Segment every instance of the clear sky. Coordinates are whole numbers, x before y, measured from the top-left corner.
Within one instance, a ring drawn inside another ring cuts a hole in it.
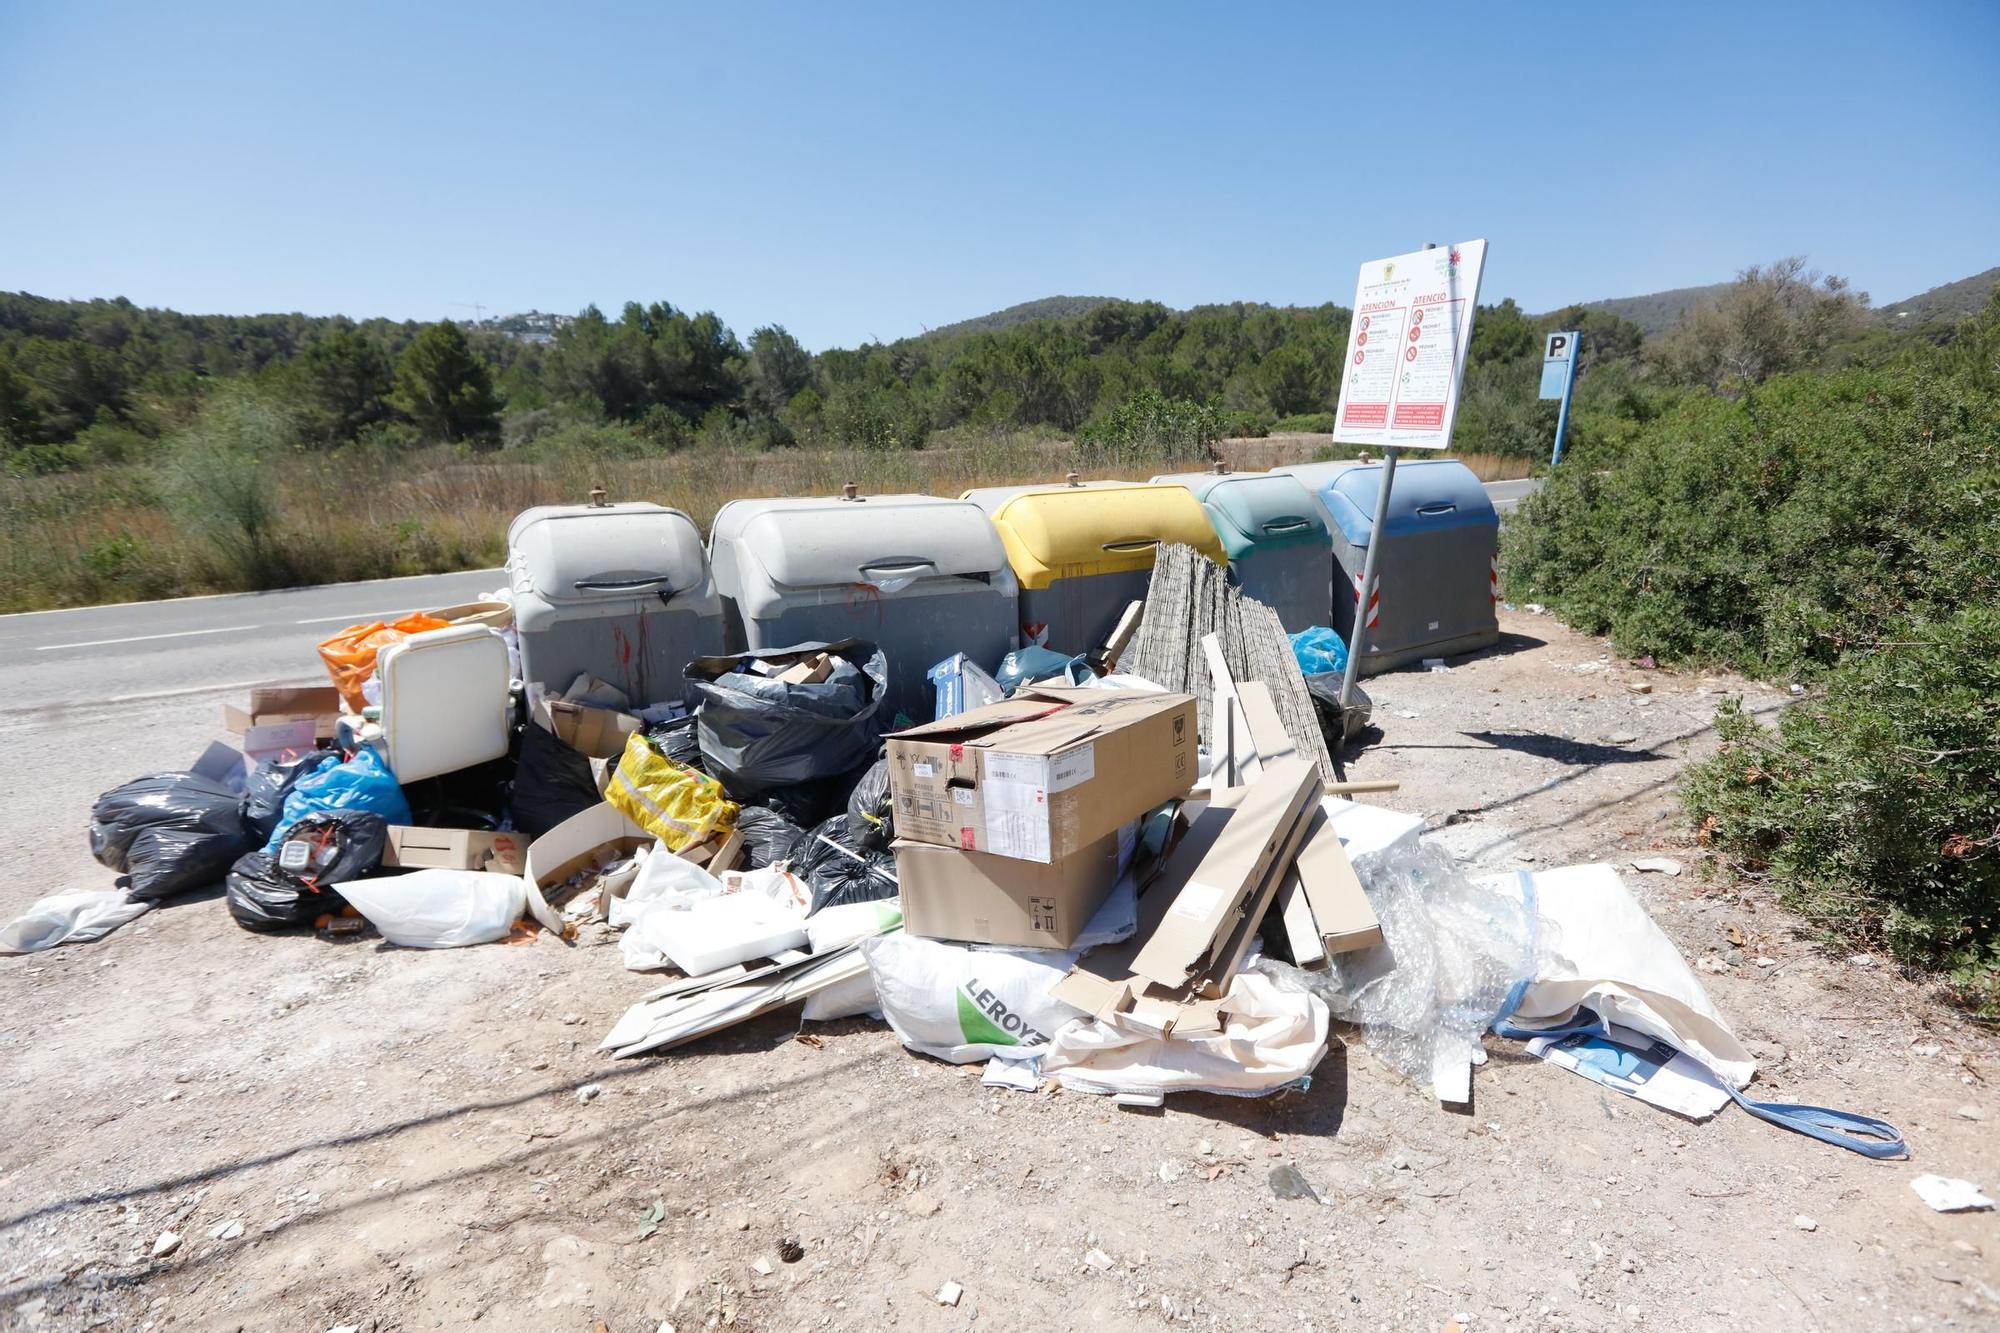
[[[1002,4],[327,3],[0,1],[0,288],[218,312],[289,311],[429,318],[658,299],[719,313],[740,333],[777,321],[815,348],[898,336],[1048,294],[1101,294],[1167,301],[1351,302],[1357,263],[1433,241],[1490,240],[1484,299],[1513,295],[1528,309],[1726,279],[1742,266],[1799,252],[1886,302],[2000,264],[2000,3],[1644,5]]]

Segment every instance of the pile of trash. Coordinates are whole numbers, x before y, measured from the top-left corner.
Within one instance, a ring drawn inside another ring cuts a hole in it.
[[[698,579],[570,569],[522,536],[514,583],[477,602],[344,629],[321,646],[330,686],[258,690],[223,711],[227,734],[185,771],[144,775],[104,792],[92,810],[89,845],[117,886],[48,897],[0,931],[0,952],[24,952],[100,938],[158,903],[222,886],[226,912],[245,931],[344,939],[372,931],[394,946],[429,949],[608,932],[624,968],[661,977],[605,1034],[602,1049],[626,1058],[660,1051],[801,1002],[806,1021],[878,1015],[911,1050],[948,1062],[985,1062],[988,1084],[1031,1091],[1054,1085],[1145,1106],[1187,1090],[1253,1097],[1306,1088],[1341,1025],[1444,1102],[1465,1103],[1490,1030],[1528,1041],[1530,1053],[1686,1116],[1710,1116],[1730,1099],[1781,1123],[1788,1111],[1742,1097],[1756,1065],[1678,955],[1606,866],[1472,880],[1420,836],[1420,819],[1346,798],[1395,784],[1343,784],[1330,771],[1343,720],[1315,710],[1313,688],[1344,665],[1345,646],[1323,627],[1286,637],[1266,607],[1214,582],[1198,553],[1163,550],[1155,583],[1218,628],[1195,636],[1133,600],[1099,643],[1065,653],[1034,632],[998,652],[920,661],[888,650],[917,632],[883,611],[924,588],[907,564],[861,588],[884,634],[724,651]],[[1891,1127],[1831,1112],[1789,1126],[1871,1154],[1901,1149]],[[1171,664],[1180,692],[1118,668],[1142,625],[1151,658]],[[950,614],[909,603],[926,634]],[[622,521],[676,511],[605,505]],[[625,598],[582,614],[576,598]]]

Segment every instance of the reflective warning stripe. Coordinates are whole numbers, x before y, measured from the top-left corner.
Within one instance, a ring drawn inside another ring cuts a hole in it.
[[[1379,628],[1381,599],[1379,574],[1373,587],[1373,595],[1369,598],[1365,625],[1369,628]],[[1357,604],[1361,601],[1362,575],[1356,574],[1352,578]]]
[[[1490,569],[1489,592],[1491,603],[1497,607],[1501,601],[1500,588],[1500,579],[1497,553],[1490,560]]]

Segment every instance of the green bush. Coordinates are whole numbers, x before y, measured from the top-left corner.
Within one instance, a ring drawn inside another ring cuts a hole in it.
[[[1331,433],[1334,429],[1334,413],[1329,411],[1283,417],[1271,424],[1271,433]]]
[[[1785,710],[1775,731],[1766,731],[1731,702],[1718,714],[1719,752],[1682,775],[1681,797],[1702,838],[1743,870],[1768,875],[1783,900],[1828,935],[1860,947],[1885,949],[1904,963],[1944,970],[1955,999],[1988,1015],[2000,1015],[2000,610],[1990,604],[1966,607],[1940,621],[1914,621],[1898,630],[1903,646],[1855,656],[1827,676],[1825,692]]]
[[[1265,438],[1272,432],[1271,418],[1267,413],[1240,409],[1224,409],[1217,413],[1217,423],[1221,438]]]
[[[1093,418],[1077,433],[1076,450],[1079,461],[1096,466],[1122,466],[1137,462],[1161,462],[1213,456],[1213,444],[1223,436],[1221,413],[1213,405],[1185,399],[1169,399],[1149,388],[1136,393],[1116,407]]]

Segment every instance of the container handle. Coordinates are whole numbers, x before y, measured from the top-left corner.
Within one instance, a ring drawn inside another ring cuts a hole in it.
[[[601,578],[578,580],[572,584],[577,591],[639,591],[671,584],[671,575],[658,575],[626,579]]]
[[[1135,537],[1121,540],[1103,543],[1101,549],[1110,552],[1134,551],[1157,547],[1160,543],[1158,538]]]
[[[866,574],[881,574],[886,575],[913,574],[922,570],[935,568],[935,562],[927,559],[890,557],[880,559],[858,566],[859,572]]]
[[[1279,533],[1297,531],[1311,526],[1309,520],[1302,517],[1289,516],[1268,521],[1262,526],[1265,533]]]
[[[1436,516],[1455,512],[1457,505],[1453,502],[1437,502],[1432,504],[1421,506],[1415,511],[1419,514],[1426,516]]]

